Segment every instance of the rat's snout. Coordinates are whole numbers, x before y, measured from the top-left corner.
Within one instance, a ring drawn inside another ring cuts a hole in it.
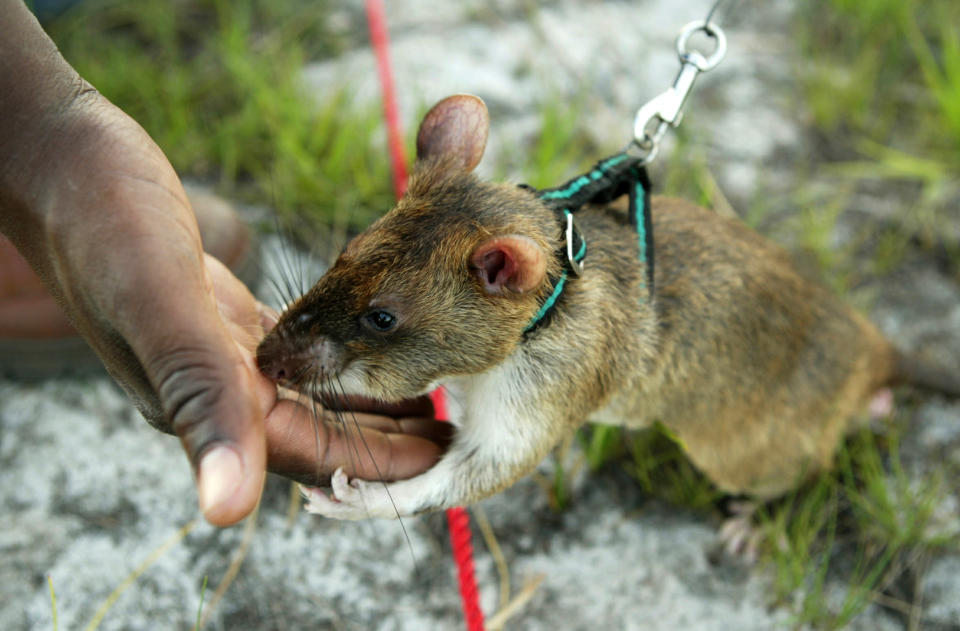
[[[264,353],[262,347],[258,351],[256,360],[259,369],[261,373],[271,380],[278,383],[285,383],[293,380],[295,375],[304,372],[304,363],[300,357],[287,355],[283,355],[277,356]]]
[[[256,359],[257,366],[262,374],[274,382],[283,383],[294,380],[295,376],[304,372],[304,362],[300,354],[284,348],[271,337],[267,337],[257,348]]]
[[[289,344],[280,336],[268,335],[258,347],[256,357],[257,365],[262,374],[277,383],[281,383],[295,386],[307,380],[318,377],[324,379],[336,376],[343,368],[343,352],[340,345],[325,337],[319,338],[309,345],[301,346]]]

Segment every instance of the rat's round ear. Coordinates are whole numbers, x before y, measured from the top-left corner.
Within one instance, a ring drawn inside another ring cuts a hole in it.
[[[484,290],[489,294],[524,293],[539,287],[544,280],[547,263],[545,255],[539,246],[530,238],[518,235],[508,235],[490,238],[475,249],[471,259],[472,266],[481,282]]]
[[[445,98],[434,106],[425,116],[420,126],[417,138],[417,159],[422,160],[430,158],[441,158],[468,172],[472,171],[480,161],[483,155],[489,131],[489,114],[483,101],[478,97],[466,94],[460,94]]]

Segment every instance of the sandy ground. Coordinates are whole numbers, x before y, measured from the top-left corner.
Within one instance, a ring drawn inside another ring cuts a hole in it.
[[[191,629],[199,606],[204,578],[208,576],[207,602],[242,545],[243,526],[219,531],[199,521],[191,475],[177,442],[150,429],[107,377],[0,384],[0,629],[54,629],[48,577],[56,590],[59,629],[82,629],[113,590],[172,537],[175,542],[113,603],[100,629]],[[626,476],[615,471],[577,477],[571,509],[559,514],[548,508],[543,491],[530,479],[482,503],[507,561],[514,594],[532,579],[542,581],[506,628],[530,630],[629,629],[766,629],[790,627],[790,608],[774,606],[768,571],[710,563],[717,524],[707,518],[646,499]],[[548,93],[554,98],[588,92],[587,106],[598,144],[616,152],[629,136],[634,109],[670,84],[678,67],[672,41],[681,25],[704,14],[708,3],[671,1],[563,3],[540,8],[532,19],[515,2],[389,3],[397,79],[406,121],[422,106],[453,92],[474,92],[487,99],[493,118],[490,158],[537,130],[536,106]],[[459,629],[463,623],[442,514],[395,522],[339,523],[300,514],[289,520],[290,484],[276,477],[269,480],[245,562],[206,629]],[[709,160],[722,189],[737,207],[790,188],[796,165],[808,157],[790,72],[796,60],[785,38],[790,18],[788,2],[745,5],[728,29],[731,51],[721,67],[700,79],[684,126]],[[931,352],[956,366],[960,351],[960,285],[933,265],[904,268],[893,282],[876,283],[872,318],[907,347]],[[960,402],[922,398],[911,413],[910,463],[935,458],[960,464]],[[960,629],[960,557],[934,559],[925,578],[923,629]],[[378,98],[370,52],[363,46],[334,62],[307,67],[304,80],[318,92],[349,76],[360,100]],[[489,551],[477,535],[477,568],[483,607],[489,616],[497,609],[500,579]],[[906,629],[904,618],[873,605],[852,623],[852,629]],[[354,2],[337,15],[347,29],[363,23]],[[956,503],[944,507],[946,521],[958,519]],[[176,541],[179,528],[194,523],[188,535]],[[865,201],[863,215],[870,221],[872,206]]]

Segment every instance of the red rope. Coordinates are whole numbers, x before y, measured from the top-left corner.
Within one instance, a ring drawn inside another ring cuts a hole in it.
[[[450,508],[446,512],[451,543],[455,562],[457,566],[459,586],[466,625],[468,631],[484,631],[484,617],[479,602],[479,595],[475,575],[469,516],[465,508],[461,507]]]
[[[434,415],[436,420],[441,420],[445,421],[449,420],[449,415],[446,400],[445,391],[442,386],[433,391],[429,395],[434,407]]]
[[[388,136],[388,144],[392,168],[394,189],[397,199],[402,196],[406,188],[407,173],[401,129],[389,57],[389,42],[383,0],[366,0],[366,14],[383,94],[384,110]],[[475,575],[469,516],[463,507],[447,509],[448,526],[454,559],[457,566],[459,586],[467,631],[484,631],[484,617],[479,602],[479,595]],[[437,420],[449,420],[444,391],[440,388],[430,394]]]
[[[384,8],[382,0],[366,0],[366,11],[372,44],[376,59],[379,78],[383,94],[384,115],[387,128],[388,146],[392,168],[394,192],[398,200],[406,190],[407,172],[405,154],[389,54],[389,41]]]

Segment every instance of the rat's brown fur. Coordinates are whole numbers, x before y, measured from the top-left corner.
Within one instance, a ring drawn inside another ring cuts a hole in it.
[[[553,251],[556,237],[547,235],[544,225],[552,227],[553,214],[525,192],[513,186],[480,182],[472,174],[452,171],[448,162],[441,160],[419,165],[411,179],[408,191],[397,207],[353,240],[326,276],[286,311],[277,330],[298,339],[328,336],[343,344],[345,365],[357,360],[376,382],[371,395],[389,400],[417,396],[431,383],[445,376],[477,373],[503,360],[513,349],[517,340],[503,334],[503,326],[522,330],[550,289],[545,285],[524,296],[490,296],[475,289],[480,282],[470,270],[469,255],[493,234],[525,234],[547,251]],[[356,319],[380,296],[400,312],[402,330],[388,338],[364,331]],[[318,313],[305,328],[293,324],[291,314]],[[547,273],[555,273],[560,263],[550,256]],[[489,317],[488,309],[497,309],[497,318]]]
[[[467,503],[494,493],[533,469],[558,441],[588,419],[641,428],[659,420],[679,438],[693,462],[724,491],[769,498],[789,490],[811,472],[829,466],[840,438],[854,426],[871,394],[894,378],[898,355],[872,324],[824,289],[797,274],[786,253],[742,224],[680,200],[655,197],[651,207],[655,247],[655,292],[651,301],[637,242],[625,213],[616,207],[587,207],[575,215],[589,247],[584,274],[569,281],[549,322],[525,337],[524,330],[552,287],[550,281],[559,272],[560,229],[557,218],[526,189],[482,182],[471,174],[486,138],[485,111],[478,99],[455,97],[434,107],[421,129],[421,153],[409,190],[395,208],[355,239],[325,277],[283,315],[274,332],[262,343],[257,360],[268,373],[282,362],[319,367],[325,378],[343,379],[366,394],[392,400],[418,395],[439,382],[451,389],[459,433],[445,458],[431,470],[411,480],[389,484],[389,505],[371,485],[335,483],[336,503],[318,495],[310,501],[317,512],[343,518],[410,513]],[[541,247],[551,263],[536,291],[492,293],[486,289],[470,256],[485,242],[517,234]],[[365,311],[387,306],[400,322],[391,333],[371,333],[361,324]]]
[[[724,219],[682,200],[656,199],[653,206],[653,225],[657,240],[655,267],[658,271],[655,306],[657,329],[653,370],[634,381],[635,397],[624,396],[617,406],[622,418],[660,419],[680,440],[691,458],[722,490],[768,498],[789,490],[806,474],[829,465],[841,437],[850,429],[872,394],[891,379],[895,350],[870,323],[823,288],[798,275],[785,252],[737,221]]]

